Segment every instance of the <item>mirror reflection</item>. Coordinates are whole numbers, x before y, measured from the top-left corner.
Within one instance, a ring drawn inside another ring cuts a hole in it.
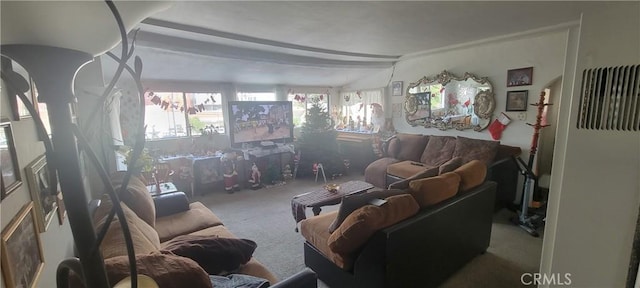
[[[469,129],[480,131],[484,129],[489,125],[495,105],[491,84],[486,77],[481,78],[466,72],[463,77],[459,77],[447,71],[443,72],[433,77],[425,77],[408,85],[405,101],[405,113],[407,122],[413,126],[423,126],[427,128],[435,127],[443,130],[450,129],[456,129],[460,130]]]

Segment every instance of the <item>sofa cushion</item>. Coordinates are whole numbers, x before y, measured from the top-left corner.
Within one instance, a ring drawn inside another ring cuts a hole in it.
[[[418,162],[412,161],[403,161],[397,163],[391,164],[387,166],[387,174],[402,178],[408,178],[414,175],[434,167]]]
[[[450,160],[446,162],[439,167],[439,175],[449,172],[452,172],[463,164],[463,159],[460,157],[455,157]]]
[[[134,248],[135,254],[146,254],[160,250],[160,243],[157,232],[148,224],[136,215],[132,210],[128,208],[126,204],[122,203],[121,206],[125,216],[132,240]],[[128,255],[124,238],[121,226],[117,216],[113,218],[99,249],[105,259],[119,256]],[[107,216],[105,215],[95,223],[96,231],[99,231],[105,225]]]
[[[463,163],[466,163],[472,160],[479,160],[488,165],[492,163],[497,153],[498,147],[501,143],[497,141],[494,141],[475,139],[458,136],[457,142],[454,153],[453,152],[453,157],[460,157],[463,159]]]
[[[142,255],[136,255],[136,263],[137,273],[149,276],[158,284],[158,287],[212,287],[210,279],[207,273],[194,261],[188,258],[166,253],[162,254],[157,252],[152,254]],[[120,256],[107,259],[104,261],[107,274],[110,283],[116,283],[130,275],[128,256]]]
[[[362,207],[351,213],[339,227],[330,236],[328,240],[329,248],[336,253],[347,254],[355,252],[358,249],[377,231],[385,228],[399,222],[416,214],[419,210],[419,206],[411,195],[404,194],[393,196],[386,198],[386,203],[380,206],[368,205]]]
[[[439,171],[439,167],[433,167],[417,173],[409,177],[399,181],[394,182],[389,185],[388,189],[408,189],[409,187],[409,183],[414,180],[431,177],[436,176],[438,175]]]
[[[396,135],[389,139],[388,142],[386,151],[386,155],[389,157],[393,158],[397,158],[398,154],[400,151],[400,142]]]
[[[251,260],[245,264],[241,266],[237,273],[258,277],[269,280],[271,284],[279,282],[278,281],[277,277],[263,265],[253,257]],[[215,226],[203,229],[191,233],[188,235],[205,235],[222,237],[229,238],[238,238],[228,230],[228,228],[222,225],[217,225],[219,226]],[[162,243],[162,245],[166,245],[169,241]]]
[[[460,177],[457,173],[449,172],[435,177],[427,178],[411,181],[409,185],[411,194],[415,199],[421,208],[427,207],[438,203],[451,197],[457,194],[460,183]]]
[[[117,172],[111,175],[111,182],[120,200],[126,204],[132,210],[143,220],[153,227],[155,227],[156,215],[155,205],[150,193],[147,189],[145,183],[138,177],[131,177],[126,190],[119,191],[124,179],[125,172]]]
[[[307,242],[308,242],[321,252],[331,261],[337,266],[345,270],[349,270],[353,267],[354,257],[349,254],[336,253],[329,248],[328,240],[331,235],[328,231],[328,228],[336,217],[338,212],[339,211],[332,211],[332,212],[320,214],[320,215],[311,217],[300,222],[300,232]]]
[[[329,233],[333,233],[342,223],[346,217],[350,215],[353,211],[363,206],[368,204],[372,199],[384,199],[391,196],[402,194],[406,194],[408,192],[401,190],[391,190],[385,189],[383,190],[376,190],[364,193],[357,194],[353,195],[347,195],[343,197],[338,212],[337,216],[331,224],[328,229]]]
[[[429,136],[416,134],[407,134],[401,133],[396,136],[399,141],[399,151],[396,158],[402,161],[407,160],[419,162],[423,151],[425,146],[429,140]]]
[[[456,138],[451,136],[431,136],[429,141],[423,150],[422,154],[420,158],[420,162],[424,163],[429,166],[434,167],[440,166],[442,164],[451,159],[456,146]]]
[[[222,225],[222,221],[210,210],[201,203],[199,202],[190,203],[190,209],[187,211],[163,217],[156,219],[156,230],[158,233],[161,243],[180,235],[188,234],[192,232],[213,226]]]
[[[462,192],[467,191],[474,188],[478,186],[484,182],[487,174],[487,167],[482,161],[478,160],[472,160],[453,171],[461,177],[459,190]]]
[[[210,235],[180,235],[163,244],[163,249],[171,252],[177,255],[189,258],[195,261],[210,275],[218,275],[223,272],[231,272],[235,271],[242,265],[247,263],[251,258],[257,246],[255,242],[247,239],[229,238],[222,238]]]

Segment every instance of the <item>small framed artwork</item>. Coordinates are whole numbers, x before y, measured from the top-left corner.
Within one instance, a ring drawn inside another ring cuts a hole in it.
[[[37,287],[38,279],[44,267],[44,259],[42,245],[37,228],[33,206],[33,202],[29,202],[16,216],[5,229],[2,233],[1,249],[3,277],[7,288],[22,287]]]
[[[0,123],[0,159],[2,174],[2,188],[0,197],[0,201],[5,198],[22,184],[20,169],[19,170],[17,155],[12,131],[11,122],[3,119]]]
[[[36,217],[36,222],[40,232],[45,232],[48,226],[56,213],[57,207],[57,196],[51,191],[57,191],[56,187],[50,187],[49,180],[49,171],[47,166],[46,157],[42,155],[28,165],[25,169],[28,184],[32,199],[34,202],[34,206]]]
[[[393,81],[392,84],[392,96],[402,96],[403,92],[402,90],[403,88],[403,82],[401,81]]]
[[[7,93],[12,95],[9,99],[9,104],[11,107],[12,116],[15,121],[19,121],[20,119],[33,117],[32,116],[21,99],[15,94],[19,93],[23,93],[32,104],[35,103],[35,98],[32,92],[32,82],[28,72],[18,63],[5,57],[2,57],[2,70],[11,72],[15,77],[8,76],[10,81],[22,91],[17,91],[12,88],[7,87]]]
[[[526,111],[527,109],[528,94],[528,90],[523,90],[519,91],[507,91],[506,111]]]
[[[507,77],[507,87],[523,86],[532,85],[533,67],[526,67],[528,68],[523,68],[508,70]]]

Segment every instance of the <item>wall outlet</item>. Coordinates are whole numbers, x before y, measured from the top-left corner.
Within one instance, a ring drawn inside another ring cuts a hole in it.
[[[521,112],[517,114],[517,119],[523,121],[525,121],[527,116],[525,112]]]

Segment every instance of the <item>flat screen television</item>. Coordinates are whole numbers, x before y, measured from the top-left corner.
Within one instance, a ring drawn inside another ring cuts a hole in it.
[[[231,145],[235,147],[240,147],[243,143],[254,144],[258,144],[265,141],[271,141],[275,143],[286,143],[293,140],[294,125],[292,118],[292,101],[230,101],[228,105],[228,114],[230,118],[229,124],[230,126],[229,132]]]

